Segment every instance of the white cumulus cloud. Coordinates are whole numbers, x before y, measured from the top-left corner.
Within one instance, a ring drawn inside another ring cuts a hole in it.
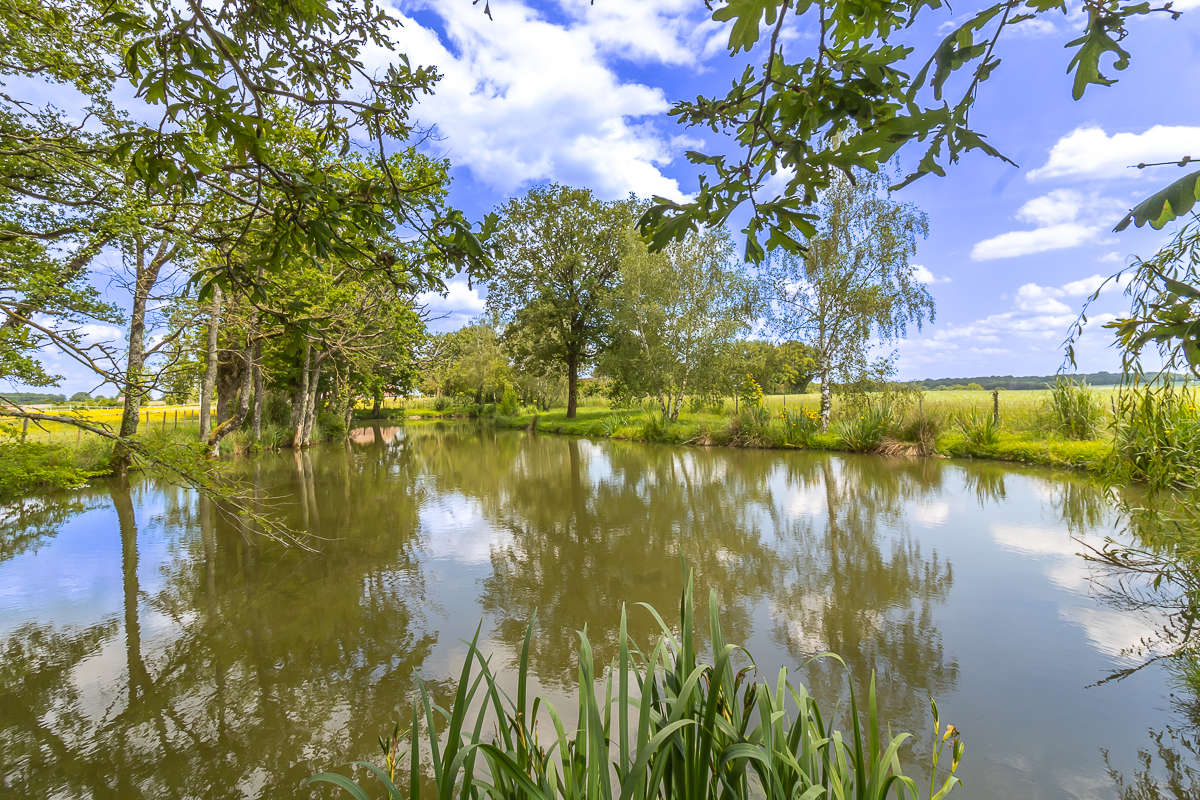
[[[1122,202],[1092,193],[1088,194],[1072,189],[1057,189],[1029,200],[1016,211],[1016,219],[1035,226],[1030,229],[1005,232],[976,243],[971,252],[972,260],[986,260],[1010,258],[1097,243],[1106,240],[1106,232],[1126,208]]]
[[[610,2],[585,12],[580,2],[561,0],[562,18],[553,20],[521,2],[493,2],[491,21],[470,3],[419,1],[404,6],[438,17],[438,30],[400,12],[403,25],[395,34],[397,49],[407,54],[413,64],[435,66],[443,76],[432,96],[422,99],[414,113],[423,123],[435,125],[440,146],[456,165],[468,168],[477,180],[504,194],[518,191],[526,185],[550,180],[591,186],[601,197],[614,198],[631,193],[683,198],[679,184],[661,171],[675,157],[669,138],[674,124],[662,117],[670,106],[662,89],[621,78],[609,62],[620,57],[669,64],[691,63],[696,51],[689,47],[700,33],[674,16],[677,0],[653,0],[649,3]],[[371,60],[381,66],[394,58],[392,53],[377,51]]]
[[[1045,164],[1027,173],[1027,179],[1031,181],[1050,179],[1089,179],[1135,178],[1147,172],[1129,167],[1145,162],[1176,161],[1187,155],[1200,159],[1200,126],[1179,126],[1155,125],[1140,133],[1124,132],[1109,134],[1100,126],[1090,125],[1077,128],[1059,140],[1052,146]]]

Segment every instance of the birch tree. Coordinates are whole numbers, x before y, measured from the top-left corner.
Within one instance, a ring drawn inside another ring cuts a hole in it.
[[[813,349],[814,371],[821,382],[821,425],[828,430],[833,383],[852,385],[893,372],[895,352],[886,348],[906,335],[910,325],[917,328],[934,317],[934,301],[924,284],[917,279],[911,261],[919,240],[928,234],[928,219],[915,205],[896,202],[889,196],[884,174],[856,174],[856,180],[838,179],[823,194],[817,208],[820,214],[817,230],[803,253],[777,252],[763,273],[771,302],[770,324],[780,337],[804,339]]]

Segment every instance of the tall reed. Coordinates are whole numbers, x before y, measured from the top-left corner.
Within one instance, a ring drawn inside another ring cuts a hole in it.
[[[704,658],[697,641],[690,575],[681,598],[679,630],[675,633],[652,607],[642,606],[657,620],[661,633],[651,650],[640,649],[630,638],[622,611],[617,657],[604,673],[598,696],[594,657],[586,632],[579,635],[576,725],[569,729],[552,705],[529,695],[530,624],[519,659],[515,698],[506,692],[478,644],[479,632],[470,644],[452,702],[445,708],[436,705],[423,687],[406,733],[382,741],[386,766],[357,761],[394,800],[425,798],[495,798],[499,800],[647,800],[657,798],[741,800],[745,798],[872,800],[891,798],[942,798],[959,783],[956,773],[965,748],[953,725],[941,726],[935,703],[929,789],[923,793],[901,766],[901,749],[910,734],[886,735],[881,724],[873,678],[862,708],[851,682],[846,730],[838,729],[812,696],[782,669],[773,683],[761,680],[749,654],[723,637],[715,594],[710,595],[711,658]],[[309,781],[339,786],[357,800],[370,800],[366,789],[344,775],[324,772]],[[951,763],[939,774],[940,761],[947,753]],[[553,730],[547,742],[540,741],[540,730]],[[425,767],[433,783],[421,781]],[[407,771],[406,788],[397,778]]]

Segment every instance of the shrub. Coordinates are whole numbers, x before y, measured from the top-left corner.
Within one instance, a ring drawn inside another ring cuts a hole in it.
[[[809,444],[813,436],[820,432],[820,414],[816,409],[801,408],[785,408],[779,413],[784,429],[784,439],[786,443],[805,445]]]
[[[60,489],[73,488],[83,485],[95,472],[79,468],[75,464],[71,451],[64,446],[42,442],[21,441],[15,440],[0,440],[0,502],[36,489]]]
[[[690,577],[681,599],[678,635],[651,609],[662,633],[655,644],[639,646],[630,639],[623,609],[611,667],[598,673],[587,632],[578,635],[578,725],[565,726],[547,699],[530,697],[529,666],[533,621],[527,629],[514,682],[493,671],[493,663],[478,647],[479,632],[469,645],[456,690],[447,709],[437,705],[423,684],[407,731],[380,738],[384,766],[358,761],[392,798],[450,797],[524,800],[640,798],[644,800],[850,797],[874,800],[920,796],[914,779],[904,773],[900,749],[910,734],[892,735],[890,725],[881,722],[873,677],[863,706],[851,680],[846,733],[833,728],[831,713],[783,670],[773,682],[758,677],[752,657],[724,639],[715,592],[709,602],[710,648],[698,642]],[[934,725],[930,757],[922,772],[931,776],[928,800],[939,800],[959,784],[956,773],[965,748],[953,725],[942,727],[935,702],[931,703]],[[364,789],[342,774],[321,773],[308,782],[330,783],[359,799],[369,797]],[[421,781],[422,753],[433,753],[431,782]],[[407,793],[396,785],[407,761]]]
[[[983,446],[995,444],[999,438],[999,428],[991,412],[976,409],[960,413],[955,420],[956,425],[966,440],[972,445]]]
[[[937,439],[944,427],[945,421],[943,417],[937,414],[920,409],[909,417],[899,429],[900,439],[915,443],[920,453],[924,455],[930,455],[936,452]]]
[[[742,404],[748,408],[757,408],[762,406],[764,393],[762,388],[752,375],[747,373],[739,389],[739,394]]]
[[[439,395],[434,399],[433,406],[434,411],[443,412],[452,407],[452,402],[451,398],[445,395]]]
[[[1101,402],[1095,391],[1090,388],[1086,382],[1060,376],[1053,385],[1047,387],[1050,391],[1050,396],[1047,402],[1047,409],[1052,428],[1066,438],[1082,440],[1097,438],[1103,417],[1103,410]]]
[[[518,397],[513,387],[510,385],[506,386],[498,406],[499,413],[504,416],[514,416],[518,414],[520,409]]]
[[[851,412],[849,416],[834,423],[834,433],[843,447],[854,452],[870,452],[877,449],[893,425],[893,416],[890,406],[881,400],[866,399],[860,405],[856,413]]]
[[[1137,387],[1120,391],[1114,399],[1114,453],[1119,471],[1125,473],[1125,477],[1147,482],[1154,489],[1170,487],[1200,488],[1200,408],[1193,390],[1181,389],[1169,385]]]
[[[761,406],[755,407],[747,407],[743,406],[734,417],[729,424],[729,444],[736,446],[749,447],[757,447],[768,446],[772,443],[769,434],[770,412]]]

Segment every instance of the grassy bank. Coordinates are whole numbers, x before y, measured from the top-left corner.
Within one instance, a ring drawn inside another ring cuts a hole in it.
[[[500,427],[575,436],[690,445],[801,449],[985,459],[1099,472],[1108,467],[1112,452],[1110,391],[1096,390],[1100,411],[1094,438],[1074,439],[1058,434],[1050,407],[1052,393],[1048,390],[1000,392],[1000,425],[990,425],[994,399],[991,392],[965,390],[926,393],[922,399],[897,412],[880,412],[881,419],[866,419],[872,412],[835,406],[830,432],[818,432],[813,419],[820,402],[818,394],[765,396],[761,413],[751,414],[728,399],[722,406],[681,413],[677,421],[665,421],[656,410],[645,408],[615,408],[601,399],[589,399],[572,420],[561,407],[542,412],[529,407],[511,416],[497,414],[493,406],[449,405],[435,408],[415,400],[396,402],[384,412],[389,416],[410,419],[444,419],[486,417]]]

